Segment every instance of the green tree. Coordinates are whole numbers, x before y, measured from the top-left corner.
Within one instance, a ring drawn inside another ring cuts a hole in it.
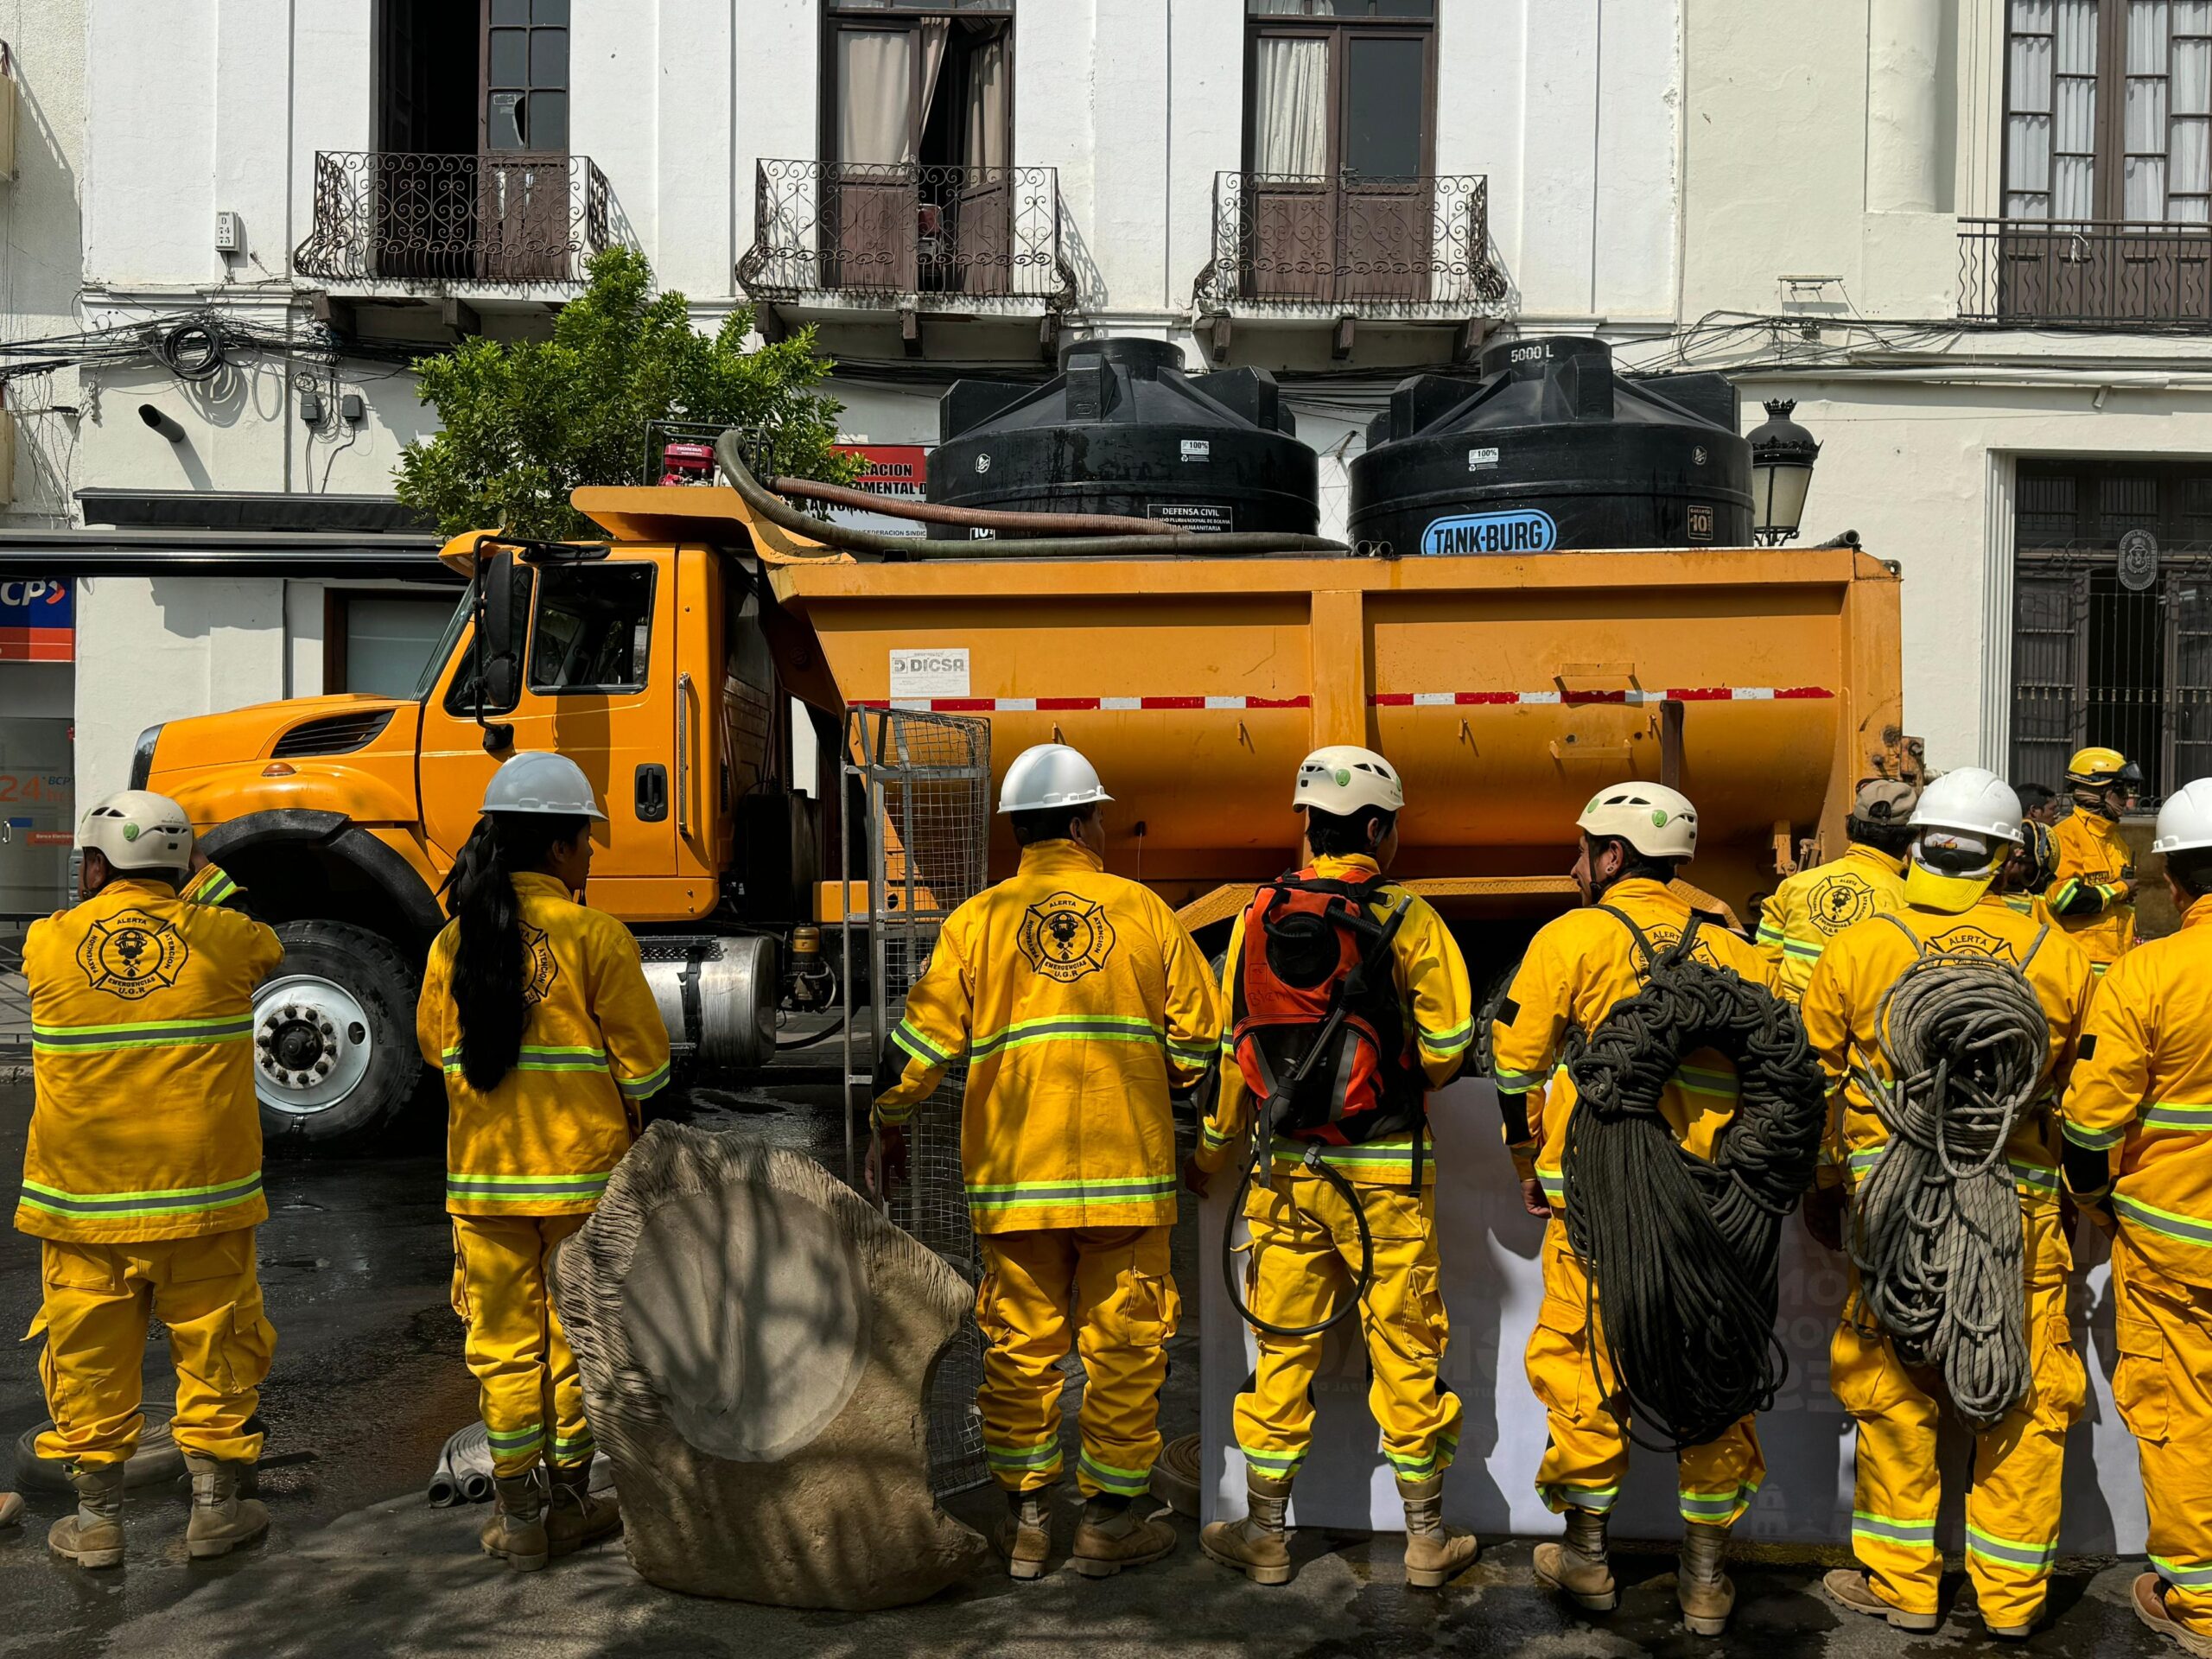
[[[693,328],[681,292],[654,292],[652,269],[641,253],[617,246],[592,257],[583,293],[557,313],[550,340],[502,341],[480,338],[416,364],[421,398],[438,412],[442,429],[403,450],[395,475],[397,499],[432,516],[444,535],[495,525],[516,536],[555,539],[589,537],[595,531],[569,503],[575,487],[639,482],[651,422],[676,420],[735,427],[762,438],[772,472],[847,483],[858,473],[858,461],[832,450],[841,405],[817,390],[833,365],[815,352],[812,327],[748,353],[741,347],[753,322],[750,307],[734,311],[712,339]]]

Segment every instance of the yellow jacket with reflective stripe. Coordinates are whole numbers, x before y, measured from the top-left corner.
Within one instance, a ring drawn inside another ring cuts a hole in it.
[[[1911,936],[1880,917],[1849,929],[1827,948],[1800,1006],[1808,1039],[1829,1081],[1831,1107],[1821,1178],[1823,1185],[1854,1185],[1869,1173],[1889,1138],[1853,1068],[1863,1065],[1885,1079],[1890,1071],[1878,1047],[1877,1024],[1884,995],[1920,953],[1912,940],[1926,941],[1929,949],[1986,955],[2020,965],[2046,1015],[2050,1050],[2037,1103],[2018,1120],[2005,1153],[2023,1200],[2056,1202],[2058,1188],[2056,1128],[2050,1109],[2051,1092],[2063,1084],[2072,1067],[2093,982],[2088,960],[2067,936],[2015,911],[2000,897],[1986,893],[1961,911],[1946,911],[1912,904],[1895,914]]]
[[[2057,872],[2046,897],[2061,925],[2099,969],[2120,958],[2134,944],[2136,908],[2133,899],[2120,896],[2133,856],[2117,823],[2094,811],[2078,808],[2052,827],[2058,852]],[[2064,915],[2064,906],[2087,889],[2100,898],[2099,909],[2082,915]]]
[[[1386,883],[1369,912],[1380,922],[1402,900],[1408,907],[1393,942],[1394,980],[1430,1087],[1440,1088],[1458,1074],[1472,1036],[1474,1012],[1471,982],[1462,953],[1440,918],[1427,900]],[[1197,1160],[1208,1172],[1219,1168],[1242,1138],[1254,1114],[1254,1102],[1232,1050],[1233,1031],[1224,1030],[1221,1086],[1213,1110],[1201,1125]],[[1410,1133],[1344,1147],[1323,1145],[1319,1155],[1356,1185],[1408,1185],[1411,1181],[1414,1136]],[[1320,857],[1303,874],[1325,880],[1360,882],[1376,876],[1378,866],[1370,857]],[[1235,923],[1224,961],[1223,985],[1224,1019],[1235,1007],[1236,980],[1243,958],[1248,908]],[[1276,1141],[1273,1163],[1280,1173],[1294,1169],[1307,1152],[1305,1142]],[[1424,1131],[1423,1153],[1424,1185],[1433,1182],[1433,1159]]]
[[[261,1185],[262,1140],[254,1082],[251,994],[283,957],[274,932],[244,915],[186,900],[160,881],[118,879],[72,909],[31,925],[22,957],[30,995],[35,1097],[16,1227],[40,1237],[82,1243],[119,1243],[197,1237],[259,1224],[268,1214]]]
[[[1778,991],[1793,1002],[1800,998],[1826,945],[1847,927],[1874,915],[1904,907],[1904,860],[1872,847],[1853,842],[1841,857],[1784,879],[1765,905],[1755,943],[1776,969]]]
[[[2116,1176],[2112,1205],[2119,1223],[2116,1244],[2165,1281],[2212,1288],[2212,898],[2200,898],[2190,906],[2177,935],[2141,944],[2107,969],[2090,1003],[2081,1057],[2060,1104],[2066,1139],[2087,1148],[2110,1150]]]
[[[636,1106],[666,1084],[670,1073],[669,1035],[642,971],[637,941],[619,920],[575,902],[553,876],[525,873],[513,877],[523,925],[528,1008],[519,1063],[487,1093],[474,1089],[461,1071],[459,1015],[451,991],[458,925],[449,923],[433,943],[417,1012],[417,1040],[425,1062],[442,1071],[448,1104],[447,1211],[461,1215],[558,1215],[588,1213],[596,1205],[611,1173],[635,1137]]]
[[[1565,1201],[1560,1159],[1576,1090],[1562,1060],[1561,1044],[1570,1024],[1587,1038],[1618,1004],[1642,990],[1647,962],[1629,930],[1602,909],[1588,906],[1556,918],[1540,930],[1530,943],[1493,1030],[1493,1071],[1500,1090],[1529,1093],[1531,1141],[1510,1148],[1520,1179],[1538,1178],[1555,1211]],[[1739,1097],[1733,1065],[1716,1051],[1705,1048],[1687,1056],[1661,1094],[1660,1114],[1688,1152],[1709,1159],[1717,1134],[1732,1119]],[[1688,904],[1664,885],[1642,877],[1618,881],[1604,895],[1603,903],[1630,918],[1661,954],[1679,941],[1692,913]],[[1701,918],[1691,954],[1694,958],[1769,989],[1777,988],[1774,966],[1751,944],[1717,920]]]
[[[1168,1090],[1195,1082],[1212,1063],[1220,1039],[1220,1011],[1205,961],[1169,907],[1147,887],[1105,872],[1098,857],[1071,842],[1054,841],[1024,849],[1017,874],[964,903],[949,917],[890,1039],[905,1065],[874,1108],[880,1123],[902,1125],[955,1061],[968,1059],[962,1128],[963,1170],[975,1229],[984,1233],[1052,1228],[1111,1228],[1170,1224],[1176,1214],[1176,1165]]]

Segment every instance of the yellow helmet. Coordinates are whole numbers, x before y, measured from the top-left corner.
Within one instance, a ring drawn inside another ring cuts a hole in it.
[[[2101,790],[2117,785],[2141,787],[2142,772],[2117,750],[2108,747],[2094,746],[2081,749],[2070,759],[2064,779],[2069,787]]]

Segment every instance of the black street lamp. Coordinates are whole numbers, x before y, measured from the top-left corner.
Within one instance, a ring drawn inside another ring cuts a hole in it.
[[[1748,435],[1751,452],[1754,534],[1759,545],[1777,546],[1797,537],[1815,459],[1821,446],[1807,430],[1789,418],[1796,406],[1795,399],[1777,399],[1764,402],[1769,418]]]

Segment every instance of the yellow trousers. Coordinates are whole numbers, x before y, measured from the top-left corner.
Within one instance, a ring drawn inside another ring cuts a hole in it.
[[[150,1318],[166,1326],[177,1382],[172,1433],[181,1449],[231,1462],[257,1459],[263,1435],[247,1429],[274,1352],[276,1333],[265,1317],[256,1270],[255,1229],[248,1227],[200,1237],[118,1245],[41,1241],[42,1307],[29,1335],[47,1334],[40,1370],[54,1428],[40,1435],[35,1448],[41,1457],[92,1467],[121,1462],[133,1455],[141,1431],[141,1372]]]
[[[1448,1467],[1457,1449],[1462,1405],[1440,1378],[1449,1331],[1439,1281],[1432,1187],[1417,1197],[1402,1187],[1357,1186],[1373,1243],[1373,1277],[1358,1312],[1370,1372],[1370,1408],[1380,1429],[1383,1454],[1401,1477],[1422,1481]],[[1244,1208],[1251,1240],[1246,1300],[1254,1313],[1274,1325],[1300,1328],[1326,1318],[1354,1291],[1362,1250],[1351,1207],[1325,1178],[1302,1171],[1277,1173],[1268,1186],[1255,1185]],[[1325,1337],[1286,1338],[1255,1330],[1257,1360],[1250,1388],[1235,1402],[1233,1424],[1238,1446],[1252,1470],[1278,1480],[1293,1477],[1308,1452],[1315,1413],[1311,1390],[1322,1361]]]
[[[2084,1408],[2086,1377],[2066,1324],[2066,1283],[2071,1260],[2055,1200],[2026,1210],[2027,1335],[2034,1379],[2026,1399],[1993,1429],[1977,1435],[1972,1482],[1966,1498],[1967,1565],[1984,1621],[1995,1625],[2029,1624],[2041,1613],[2058,1543],[2064,1437]],[[1937,1457],[1938,1421],[1946,1408],[1939,1376],[1904,1367],[1863,1308],[1854,1269],[1851,1290],[1830,1350],[1832,1392],[1857,1425],[1853,1547],[1876,1596],[1910,1614],[1936,1613],[1942,1563],[1936,1536],[1941,1489]]]
[[[1146,1491],[1162,1444],[1157,1424],[1158,1396],[1166,1372],[1166,1344],[1176,1330],[1181,1306],[1169,1268],[1170,1226],[1110,1230],[1049,1229],[982,1235],[983,1270],[976,1313],[986,1345],[983,1383],[979,1392],[987,1461],[995,1478],[1009,1491],[1050,1486],[1061,1474],[1061,1363],[1073,1342],[1087,1379],[1079,1416],[1082,1446],[1077,1477],[1083,1493],[1138,1496]]]
[[[480,1386],[480,1411],[490,1440],[495,1474],[505,1477],[524,1473],[548,1454],[556,1465],[588,1463],[595,1449],[586,1418],[578,1370],[549,1294],[553,1248],[589,1218],[580,1216],[452,1217],[455,1249],[451,1306],[467,1324],[466,1359]]]
[[[1630,1462],[1630,1420],[1623,1411],[1592,1303],[1587,1268],[1569,1246],[1564,1220],[1555,1217],[1547,1224],[1541,1255],[1544,1294],[1524,1357],[1528,1381],[1548,1414],[1549,1440],[1535,1483],[1547,1506],[1556,1513],[1575,1508],[1604,1515],[1615,1507]],[[1713,1441],[1681,1451],[1676,1461],[1679,1510],[1687,1522],[1731,1527],[1740,1519],[1764,1481],[1766,1467],[1752,1417],[1745,1416]]]
[[[2212,1290],[2159,1278],[2133,1255],[2123,1236],[2113,1249],[2118,1363],[2112,1379],[2115,1404],[2137,1442],[2148,1516],[2150,1560],[2168,1586],[2165,1606],[2174,1620],[2200,1636],[2212,1637]]]

